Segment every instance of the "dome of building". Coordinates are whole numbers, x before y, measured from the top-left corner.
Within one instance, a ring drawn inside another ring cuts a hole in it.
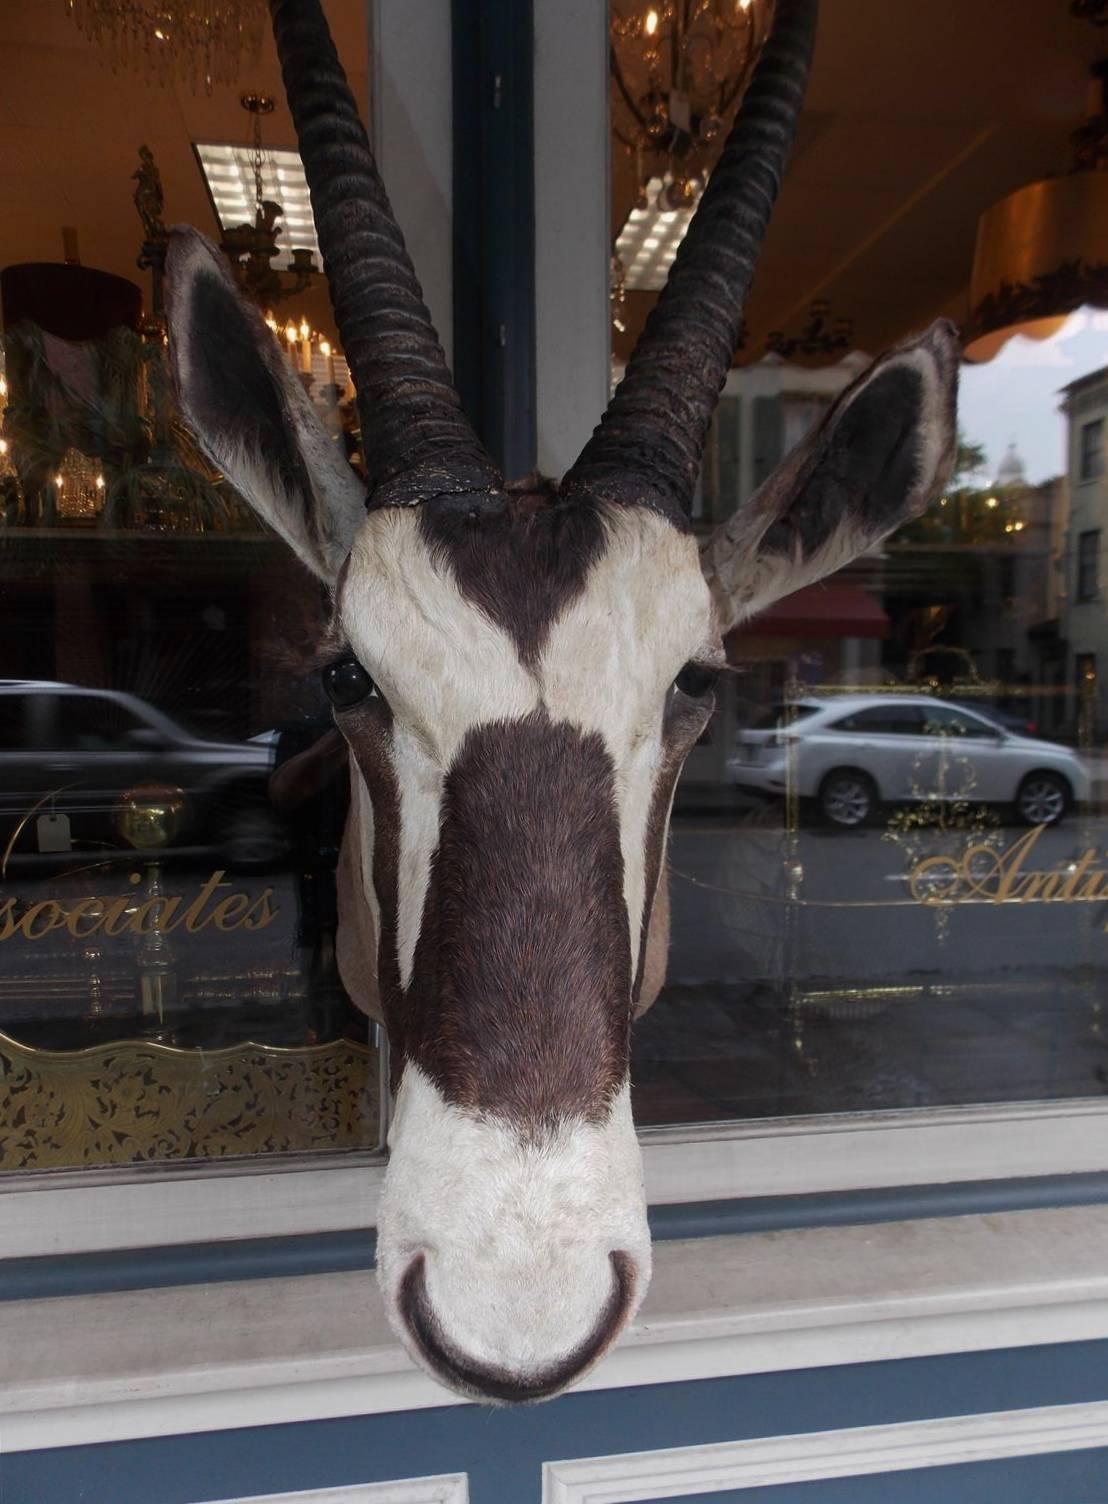
[[[1025,465],[1018,452],[1015,441],[1011,441],[998,468],[993,488],[999,489],[1010,487],[1025,487],[1027,482]]]

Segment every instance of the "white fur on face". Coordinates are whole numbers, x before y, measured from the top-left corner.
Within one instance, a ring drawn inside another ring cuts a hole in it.
[[[603,1124],[567,1123],[539,1141],[524,1141],[511,1126],[452,1107],[418,1068],[409,1062],[404,1069],[390,1135],[390,1160],[379,1218],[378,1277],[393,1325],[418,1363],[424,1363],[398,1310],[398,1287],[416,1255],[424,1253],[427,1298],[447,1341],[475,1364],[505,1369],[525,1381],[539,1376],[593,1335],[612,1291],[611,1251],[626,1251],[636,1268],[632,1313],[650,1282],[650,1247],[640,1153],[631,1117],[629,1086],[625,1082]]]
[[[615,766],[632,967],[637,963],[645,897],[647,827],[663,756],[662,711],[671,683],[688,660],[723,661],[722,647],[713,632],[711,598],[700,568],[695,540],[653,512],[638,507],[615,515],[608,526],[608,549],[589,574],[585,590],[553,627],[542,655],[540,671],[545,703],[552,717],[600,734]]]
[[[355,760],[350,757],[349,764],[350,792],[351,799],[348,818],[357,822],[361,883],[371,914],[373,934],[380,936],[381,932],[380,906],[373,880],[374,817],[371,799],[362,774]],[[368,964],[377,958],[365,958],[364,964]]]

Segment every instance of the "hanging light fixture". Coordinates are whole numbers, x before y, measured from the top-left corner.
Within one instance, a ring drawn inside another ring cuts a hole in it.
[[[1014,334],[1042,340],[1057,332],[1068,315],[1084,305],[1108,309],[1108,60],[1093,67],[1093,101],[1087,121],[1073,134],[1074,162],[1070,172],[1026,185],[985,210],[979,222],[964,348],[967,359],[978,362],[992,359]]]
[[[296,152],[267,153],[262,140],[262,119],[276,108],[274,98],[263,93],[245,92],[239,102],[252,119],[252,139],[250,147],[196,144],[195,149],[223,231],[221,248],[231,262],[243,290],[263,308],[270,308],[286,298],[296,296],[310,287],[318,271],[314,258],[318,245],[302,163]],[[273,261],[290,257],[287,267],[273,266]],[[253,222],[238,218],[244,211],[253,213]],[[301,243],[289,244],[294,234]]]
[[[243,62],[256,62],[260,55],[266,11],[265,0],[65,0],[66,10],[86,36],[107,51],[113,69],[141,70],[160,85],[186,80],[194,93],[201,82],[209,94],[216,84],[236,83]]]
[[[670,261],[703,191],[712,162],[723,142],[770,28],[774,0],[657,0],[645,7],[615,0],[610,25],[610,68],[613,84],[613,133],[635,163],[637,197],[616,242],[629,290],[661,287]]]

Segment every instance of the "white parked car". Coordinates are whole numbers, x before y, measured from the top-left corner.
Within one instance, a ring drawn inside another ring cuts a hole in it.
[[[881,804],[942,800],[1009,805],[1029,826],[1057,823],[1073,805],[1088,802],[1090,775],[1078,755],[1067,747],[1012,733],[995,722],[964,707],[925,696],[872,694],[811,699],[773,708],[762,729],[748,729],[737,734],[737,753],[728,761],[732,780],[741,789],[769,796],[785,796],[791,757],[797,795],[816,804],[830,824],[844,828],[862,827],[872,819]]]

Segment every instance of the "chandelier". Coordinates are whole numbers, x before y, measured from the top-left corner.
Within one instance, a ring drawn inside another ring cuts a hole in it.
[[[636,208],[641,212],[652,206],[660,212],[679,212],[696,206],[714,155],[722,143],[767,35],[772,18],[773,0],[660,0],[647,6],[614,0],[610,30],[610,67],[614,84],[613,129],[624,150],[634,157],[637,188]],[[661,179],[661,188],[651,199],[650,179]]]
[[[195,94],[199,82],[209,94],[215,85],[236,82],[243,61],[255,62],[260,55],[265,15],[265,0],[65,0],[66,10],[84,34],[108,51],[112,67],[141,70],[162,86],[181,80],[187,82]]]
[[[249,162],[252,179],[254,220],[223,227],[221,248],[230,260],[242,289],[260,306],[268,309],[286,298],[299,295],[310,286],[318,271],[311,246],[299,246],[291,248],[291,266],[284,271],[271,264],[283,254],[279,241],[285,209],[281,203],[266,197],[264,180],[265,158],[262,141],[262,119],[276,108],[273,98],[261,93],[247,92],[240,97],[240,104],[252,116],[252,147]]]

